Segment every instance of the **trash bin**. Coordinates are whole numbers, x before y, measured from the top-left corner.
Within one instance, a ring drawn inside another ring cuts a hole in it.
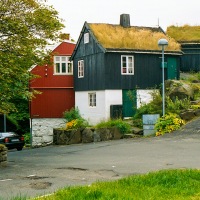
[[[157,132],[156,131],[154,128],[157,121],[160,117],[160,115],[158,114],[144,114],[143,117],[143,134],[144,136],[153,135]]]

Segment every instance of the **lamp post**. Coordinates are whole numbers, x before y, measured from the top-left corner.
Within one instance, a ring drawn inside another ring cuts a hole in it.
[[[158,46],[161,47],[162,51],[162,105],[163,117],[165,114],[165,87],[164,72],[164,50],[167,45],[168,45],[168,41],[165,39],[160,39],[158,42]]]

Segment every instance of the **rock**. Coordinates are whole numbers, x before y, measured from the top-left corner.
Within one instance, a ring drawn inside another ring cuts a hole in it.
[[[113,138],[114,140],[123,138],[123,136],[120,132],[118,128],[114,127],[112,128],[110,128],[110,132],[112,136],[112,140]]]
[[[200,116],[200,109],[198,109],[194,111],[195,116]]]
[[[65,145],[81,143],[82,138],[81,137],[81,132],[78,128],[78,130],[64,130],[54,129],[53,142],[54,144],[61,145]]]
[[[134,138],[136,136],[133,134],[124,134],[124,138],[128,139],[129,138]]]
[[[187,111],[180,113],[180,116],[183,120],[188,121],[192,120],[195,116],[195,114],[194,110],[187,110]]]
[[[186,82],[179,80],[166,80],[165,83],[166,90],[166,94],[168,94],[171,99],[174,100],[177,98],[179,99],[183,99],[188,98],[192,100],[194,99],[194,91],[193,87],[189,84],[186,83]]]
[[[141,129],[137,127],[131,127],[131,131],[133,134],[142,135],[143,135],[143,129]]]
[[[94,135],[92,130],[88,128],[85,128],[82,133],[82,143],[87,143],[94,142]]]
[[[101,128],[96,130],[99,135],[100,135],[101,141],[105,141],[110,140],[113,138],[111,131],[107,128]]]
[[[94,130],[93,134],[94,142],[100,142],[101,140],[100,135]]]

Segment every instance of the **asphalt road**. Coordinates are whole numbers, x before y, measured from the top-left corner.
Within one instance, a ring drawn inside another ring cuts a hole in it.
[[[129,139],[86,144],[71,145],[65,146],[51,146],[34,149],[25,149],[20,152],[16,151],[9,151],[8,156],[8,166],[4,168],[0,168],[0,199],[6,200],[14,196],[20,196],[34,197],[54,192],[58,188],[73,185],[81,185],[90,184],[95,181],[114,180],[133,174],[144,173],[163,169],[186,168],[195,168],[200,169],[200,118],[190,123],[183,129],[172,134],[167,134],[161,137],[156,137]]]

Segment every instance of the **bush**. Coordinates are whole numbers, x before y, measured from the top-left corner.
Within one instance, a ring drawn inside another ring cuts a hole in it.
[[[99,128],[108,128],[117,127],[122,134],[129,133],[131,129],[131,126],[127,123],[121,119],[115,119],[117,120],[113,120],[105,121],[101,122],[94,127]]]
[[[155,125],[155,129],[157,130],[156,135],[156,136],[163,135],[166,133],[169,133],[176,130],[180,129],[181,126],[185,124],[184,120],[183,120],[176,114],[167,114],[163,117],[159,118],[156,124]]]
[[[68,111],[65,111],[64,113],[64,117],[67,121],[66,125],[66,129],[74,129],[87,127],[88,125],[87,121],[81,117],[80,113],[78,108],[72,108]]]
[[[166,96],[166,113],[173,113],[180,114],[180,113],[182,110],[186,110],[190,108],[191,104],[190,100],[186,98],[182,100],[178,99],[178,97],[175,97],[177,98],[173,101],[169,98],[171,97]]]
[[[22,136],[24,137],[25,145],[30,145],[31,141],[31,137],[30,133],[26,133]]]
[[[68,110],[63,113],[65,119],[69,122],[76,119],[82,119],[82,117],[81,116],[78,108],[71,108],[68,112]]]
[[[149,103],[144,105],[137,109],[136,113],[133,117],[133,119],[141,119],[143,114],[158,114],[162,115],[162,98],[160,94],[161,93],[157,93],[153,94],[153,100]],[[186,99],[188,98],[182,100],[177,97],[176,98],[174,101],[168,96],[166,94],[165,101],[165,110],[166,114],[173,113],[175,113],[179,115],[182,110],[186,110],[190,108],[191,107],[191,103],[189,99]]]
[[[71,129],[84,128],[88,126],[88,123],[83,119],[75,119],[71,121],[66,123],[66,129]]]
[[[136,119],[141,119],[143,114],[160,114],[161,116],[162,112],[162,98],[160,94],[161,93],[155,92],[153,92],[152,95],[153,98],[151,102],[142,106],[136,110],[136,112],[134,116],[133,117],[134,121]]]

